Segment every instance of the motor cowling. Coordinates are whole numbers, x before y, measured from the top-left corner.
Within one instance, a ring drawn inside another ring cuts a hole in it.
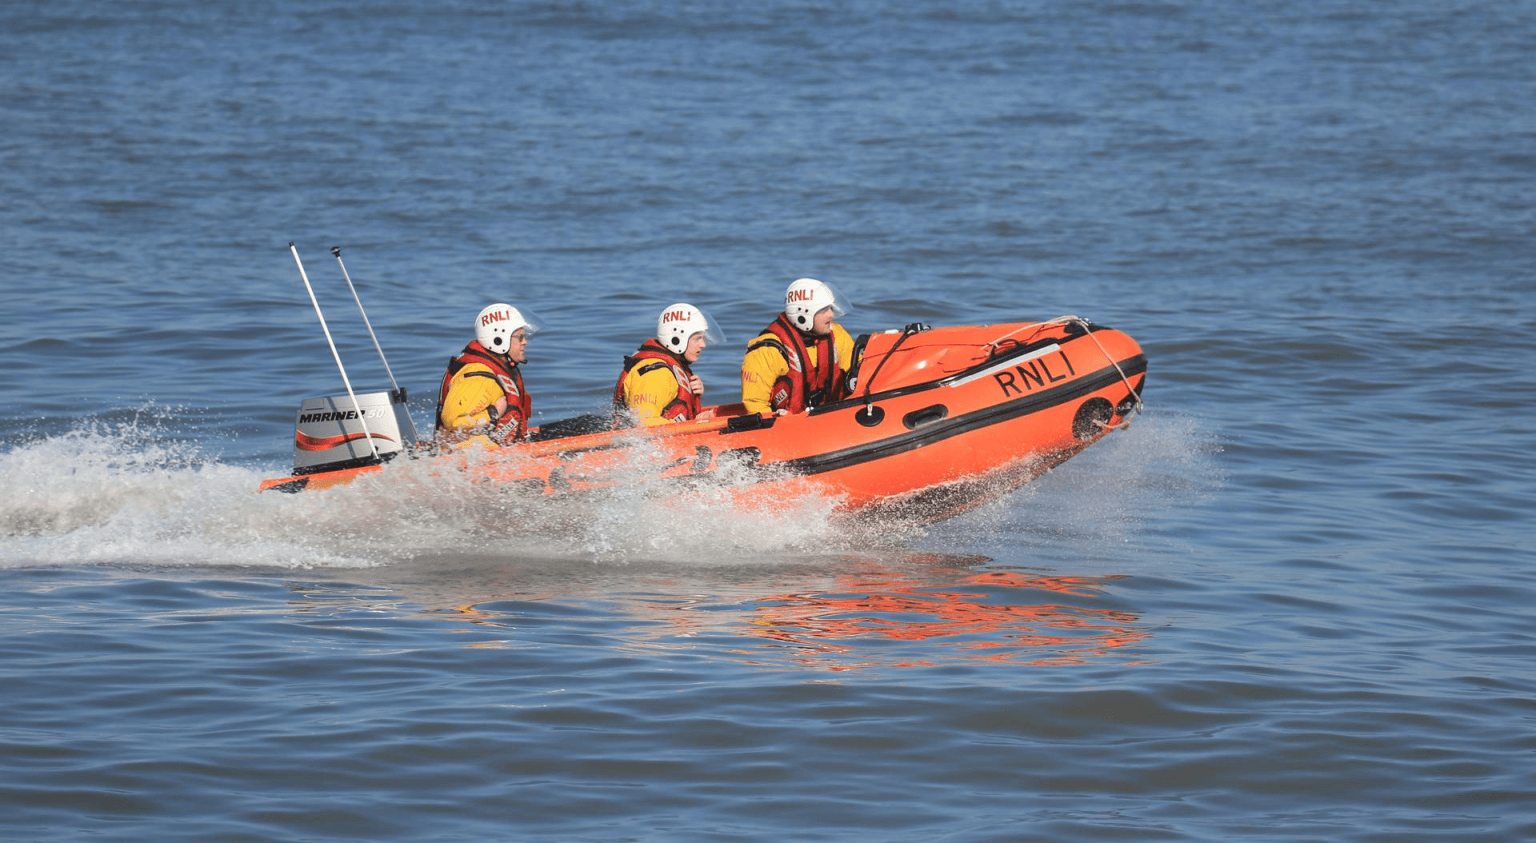
[[[366,465],[390,459],[408,446],[400,431],[411,428],[403,400],[399,401],[389,392],[357,394],[355,405],[350,395],[320,397],[305,399],[296,413],[294,452],[294,475]]]

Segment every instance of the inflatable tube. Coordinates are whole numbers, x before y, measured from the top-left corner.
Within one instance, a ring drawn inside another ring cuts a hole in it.
[[[1147,364],[1142,348],[1126,334],[1071,316],[1049,321],[930,329],[919,325],[858,338],[850,398],[793,415],[745,414],[741,405],[716,406],[714,418],[640,429],[594,431],[580,419],[553,423],[526,442],[497,450],[493,458],[463,462],[490,480],[549,495],[570,494],[629,482],[640,465],[662,491],[679,491],[724,472],[746,480],[746,494],[775,494],[788,484],[838,498],[841,510],[929,522],[949,517],[1013,489],[1088,447],[1139,412]],[[302,491],[331,487],[384,467],[379,463],[305,471],[261,483],[261,490]],[[449,451],[424,458],[447,461],[464,456]]]

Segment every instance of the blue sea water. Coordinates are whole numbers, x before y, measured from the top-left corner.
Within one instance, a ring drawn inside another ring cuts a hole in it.
[[[0,242],[5,254],[0,350],[0,835],[9,840],[1348,840],[1521,840],[1536,837],[1536,542],[1532,356],[1536,349],[1536,16],[1527,2],[866,2],[132,2],[11,0],[0,11]],[[425,425],[436,380],[482,305],[505,299],[542,315],[526,376],[542,421],[601,409],[625,355],[673,300],[703,305],[730,337],[700,363],[709,400],[733,401],[739,351],[799,275],[829,280],[851,299],[850,331],[1081,315],[1136,336],[1151,361],[1144,415],[1017,494],[925,529],[844,526],[814,498],[763,514],[618,495],[578,504],[535,503],[411,471],[318,495],[254,495],[259,480],[286,473],[296,404],[342,384],[291,253],[300,253],[352,382],[380,390],[388,380],[330,249],[339,247],[396,377]]]

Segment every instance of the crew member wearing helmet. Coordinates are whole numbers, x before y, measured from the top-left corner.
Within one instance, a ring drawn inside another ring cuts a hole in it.
[[[723,334],[704,311],[688,303],[678,303],[665,308],[658,317],[655,337],[644,341],[634,355],[626,356],[614,393],[615,425],[621,427],[637,422],[648,427],[710,416],[712,411],[700,408],[705,384],[691,369],[709,343],[724,342]]]
[[[811,278],[799,278],[786,291],[784,311],[749,344],[741,368],[743,404],[748,412],[797,413],[847,396],[846,376],[854,351],[854,341],[847,331],[833,320],[845,313],[844,302],[827,283]]]
[[[436,429],[439,439],[452,443],[487,440],[498,445],[526,439],[531,412],[531,402],[518,366],[526,362],[529,337],[538,330],[531,313],[504,303],[496,303],[481,310],[475,320],[475,339],[450,360],[440,388],[436,418]]]

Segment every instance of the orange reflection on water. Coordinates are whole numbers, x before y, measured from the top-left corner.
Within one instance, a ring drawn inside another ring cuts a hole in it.
[[[831,671],[985,663],[1021,665],[1067,665],[1114,659],[1126,664],[1140,663],[1137,645],[1149,640],[1152,628],[1115,596],[1118,575],[1068,576],[991,566],[987,558],[894,553],[814,558],[814,563],[789,570],[689,569],[671,563],[638,570],[621,567],[575,569],[559,560],[540,568],[493,563],[476,568],[426,566],[405,586],[399,569],[387,572],[391,596],[405,589],[435,617],[451,617],[492,638],[464,646],[482,648],[513,646],[525,635],[518,619],[533,615],[550,622],[546,607],[573,606],[594,617],[630,621],[622,636],[627,645],[654,654],[670,650],[717,655],[766,668],[791,666]]]
[[[1001,570],[968,573],[956,582],[937,584],[893,575],[839,577],[835,590],[760,599],[752,619],[759,635],[799,651],[793,661],[836,671],[875,666],[930,666],[951,660],[977,660],[1035,665],[1076,664],[1106,656],[1118,648],[1144,641],[1150,635],[1131,612],[1087,605],[1099,598],[1105,582],[1120,577],[1056,577]],[[902,642],[893,648],[886,642]]]

